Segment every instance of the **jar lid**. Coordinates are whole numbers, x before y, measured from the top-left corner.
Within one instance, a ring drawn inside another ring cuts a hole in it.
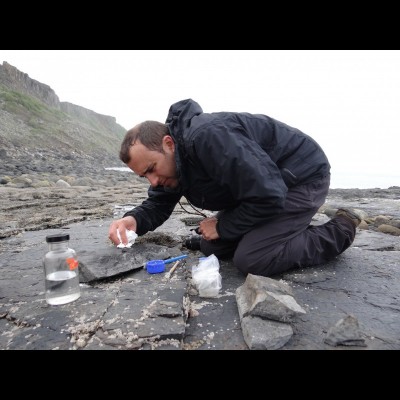
[[[151,260],[146,263],[146,268],[148,273],[153,274],[160,273],[165,271],[165,262],[162,260]]]
[[[57,234],[47,235],[46,238],[46,242],[49,243],[65,241],[70,239],[70,235],[69,234],[59,233]]]

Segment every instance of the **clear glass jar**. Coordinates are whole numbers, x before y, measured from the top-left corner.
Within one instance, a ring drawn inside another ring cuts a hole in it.
[[[43,260],[45,279],[45,284],[46,302],[51,305],[59,305],[68,303],[80,298],[79,274],[78,261],[76,253],[73,249],[69,248],[69,234],[60,233],[46,236],[46,241],[49,246],[49,250],[46,254]]]

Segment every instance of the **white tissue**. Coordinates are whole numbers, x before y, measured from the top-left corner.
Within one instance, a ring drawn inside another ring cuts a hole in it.
[[[118,229],[117,231],[117,235],[120,242],[121,243],[116,246],[119,248],[130,248],[134,243],[138,235],[137,236],[136,232],[130,230],[126,230],[126,234],[128,239],[128,244],[126,244],[126,245],[122,243],[120,233]]]

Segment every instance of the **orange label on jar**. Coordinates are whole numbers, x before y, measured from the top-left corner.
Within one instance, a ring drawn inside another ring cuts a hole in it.
[[[77,260],[73,258],[67,258],[66,261],[69,266],[69,269],[72,270],[76,269],[78,266],[79,265],[78,260]]]

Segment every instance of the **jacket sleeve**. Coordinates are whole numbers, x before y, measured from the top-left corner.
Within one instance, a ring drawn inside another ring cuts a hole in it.
[[[218,213],[218,220],[217,229],[221,238],[227,240],[236,240],[249,231],[256,225],[267,220],[272,216],[282,211],[286,199],[287,187],[284,182],[277,166],[270,157],[255,141],[248,138],[240,125],[227,127],[222,123],[218,124],[214,123],[194,136],[194,148],[199,161],[207,172],[209,177],[219,185],[229,190],[237,205],[226,209]]]
[[[124,214],[124,216],[133,216],[136,220],[137,224],[137,228],[136,232],[139,236],[143,235],[149,231],[152,231],[164,223],[171,215],[176,205],[181,197],[181,193],[165,191],[163,187],[149,187],[148,194],[148,198],[143,203]]]

